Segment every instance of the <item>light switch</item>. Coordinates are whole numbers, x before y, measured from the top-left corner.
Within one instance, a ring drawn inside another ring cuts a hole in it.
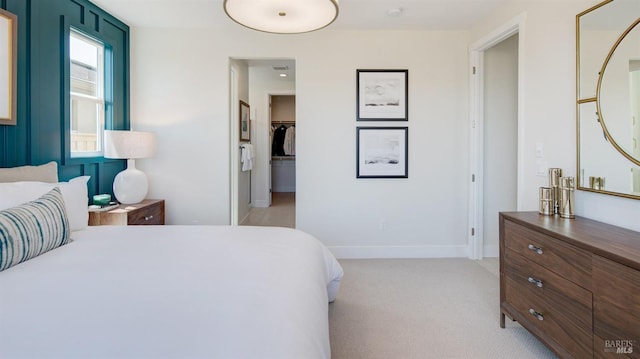
[[[536,176],[545,177],[547,176],[548,168],[548,162],[543,160],[540,160],[540,159],[536,161]]]

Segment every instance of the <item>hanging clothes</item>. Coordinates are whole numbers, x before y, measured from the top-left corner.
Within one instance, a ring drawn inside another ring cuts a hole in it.
[[[286,154],[284,148],[284,144],[287,128],[284,124],[274,130],[272,148],[272,156],[285,156]]]
[[[295,155],[295,127],[296,126],[292,125],[291,126],[287,128],[285,135],[283,147],[286,155],[293,156]]]

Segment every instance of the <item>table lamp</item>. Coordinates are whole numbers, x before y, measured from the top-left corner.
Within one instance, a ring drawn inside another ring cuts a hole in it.
[[[154,133],[148,132],[121,130],[105,130],[104,147],[104,157],[115,159],[127,159],[127,168],[123,171],[117,174],[114,180],[113,187],[114,195],[119,202],[125,204],[133,204],[141,202],[146,196],[148,189],[148,182],[146,174],[135,167],[135,159],[152,157],[155,153],[156,147],[156,138]]]

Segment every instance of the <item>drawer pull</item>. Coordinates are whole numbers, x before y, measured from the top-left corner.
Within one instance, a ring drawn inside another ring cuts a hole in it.
[[[146,216],[144,217],[145,221],[149,221],[149,220],[153,219],[153,215],[148,215],[150,216]]]
[[[528,277],[528,282],[533,284],[540,288],[544,287],[543,286],[543,282],[542,281],[532,277]]]
[[[527,248],[537,253],[538,254],[543,254],[543,251],[541,247],[537,247],[532,244],[529,244]]]
[[[545,319],[544,318],[543,315],[532,308],[530,310],[529,308],[529,313],[535,317],[539,320],[541,321]]]

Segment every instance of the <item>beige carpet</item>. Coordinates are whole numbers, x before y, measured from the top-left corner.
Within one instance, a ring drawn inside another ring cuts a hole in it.
[[[497,259],[474,261],[466,259],[383,259],[379,260],[339,260],[346,272],[336,301],[331,305],[329,313],[332,359],[461,358],[555,358],[552,353],[517,323],[508,320],[506,329],[499,328],[499,284]]]

